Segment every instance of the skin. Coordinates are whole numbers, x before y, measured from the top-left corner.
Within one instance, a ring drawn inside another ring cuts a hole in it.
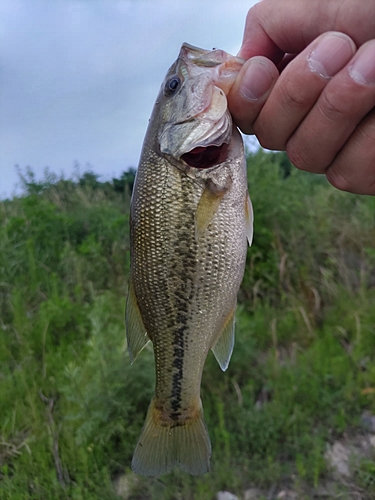
[[[245,134],[256,134],[261,145],[268,149],[286,151],[292,163],[299,169],[326,175],[330,183],[337,188],[354,193],[375,195],[375,0],[264,0],[250,9],[247,18],[242,46],[238,55],[246,60],[228,96],[229,106],[235,121]]]

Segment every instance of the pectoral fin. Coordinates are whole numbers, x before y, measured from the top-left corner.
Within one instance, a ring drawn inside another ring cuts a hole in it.
[[[235,335],[235,307],[230,314],[220,335],[216,343],[212,348],[212,350],[219,364],[220,368],[224,371],[228,368],[231,356],[233,351]]]
[[[217,210],[224,195],[229,189],[231,181],[229,179],[229,185],[223,186],[216,185],[212,180],[207,180],[206,186],[198,204],[195,219],[195,231],[196,239],[198,240],[202,237],[213,218]]]
[[[133,363],[136,358],[150,340],[145,329],[137,301],[134,289],[132,282],[130,282],[126,308],[125,322],[126,326],[126,335],[131,363]]]
[[[246,234],[249,245],[250,246],[251,246],[253,238],[253,220],[254,220],[252,203],[249,195],[247,191],[247,193],[245,201],[245,206],[246,228]]]

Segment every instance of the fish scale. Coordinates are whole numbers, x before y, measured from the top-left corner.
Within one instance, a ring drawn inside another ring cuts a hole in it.
[[[200,394],[202,372],[208,352],[212,349],[222,369],[226,369],[232,352],[234,339],[234,315],[237,294],[243,275],[249,236],[252,229],[252,212],[247,190],[246,167],[241,136],[232,123],[223,91],[218,92],[217,66],[225,61],[228,78],[228,61],[232,60],[237,72],[240,66],[237,59],[221,51],[212,53],[184,45],[178,59],[169,71],[156,102],[145,139],[132,196],[131,209],[131,273],[126,315],[126,323],[129,352],[132,362],[150,339],[153,343],[156,375],[155,394],[149,408],[144,426],[133,457],[132,468],[136,473],[153,476],[169,472],[176,466],[192,474],[204,474],[209,468],[211,445],[204,420]],[[184,148],[199,145],[199,159],[196,154],[193,167],[183,160]],[[212,155],[212,141],[219,147],[218,130],[227,142],[223,153]],[[196,99],[213,96],[207,108],[191,97],[191,87],[200,90],[195,92]],[[203,122],[202,134],[211,150],[205,159],[205,142],[200,139],[200,127]],[[188,121],[179,120],[179,109],[184,117],[186,107],[189,111]],[[198,71],[192,56],[199,51]],[[217,164],[210,164],[210,158],[224,158]],[[212,122],[212,135],[208,134],[210,118]],[[199,168],[200,157],[205,165]],[[175,79],[169,88],[170,78]]]

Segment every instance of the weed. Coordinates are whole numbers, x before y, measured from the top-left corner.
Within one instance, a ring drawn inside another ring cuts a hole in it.
[[[213,447],[212,472],[196,479],[178,471],[158,479],[137,478],[130,499],[212,499],[216,491],[227,489],[239,493],[254,485],[267,489],[276,484],[291,484],[316,488],[328,473],[323,455],[327,444],[357,430],[362,412],[375,412],[375,198],[356,196],[336,191],[321,178],[291,169],[284,154],[259,152],[248,157],[249,184],[255,211],[255,236],[239,297],[235,348],[229,369],[222,374],[212,354],[207,359],[202,382],[202,400]],[[115,499],[112,480],[129,471],[130,461],[153,390],[154,370],[152,349],[147,347],[131,367],[127,353],[123,320],[129,271],[129,200],[135,172],[128,172],[112,182],[101,183],[93,172],[85,173],[75,180],[60,179],[47,172],[43,181],[38,181],[30,169],[21,175],[26,194],[0,204],[0,497],[5,500],[41,499]],[[374,463],[368,460],[361,463],[354,477],[359,489],[374,491]]]

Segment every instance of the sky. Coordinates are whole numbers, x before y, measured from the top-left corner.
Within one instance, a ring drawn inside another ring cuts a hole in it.
[[[137,166],[143,139],[156,95],[166,72],[178,55],[181,44],[185,42],[207,49],[215,47],[236,54],[240,47],[247,13],[254,0],[14,0],[0,0],[0,198],[9,197],[18,192],[16,187],[19,183],[16,165],[23,171],[30,165],[37,179],[42,179],[46,166],[58,175],[72,176],[75,164],[79,163],[81,172],[91,168],[103,181],[118,176],[127,168]]]

